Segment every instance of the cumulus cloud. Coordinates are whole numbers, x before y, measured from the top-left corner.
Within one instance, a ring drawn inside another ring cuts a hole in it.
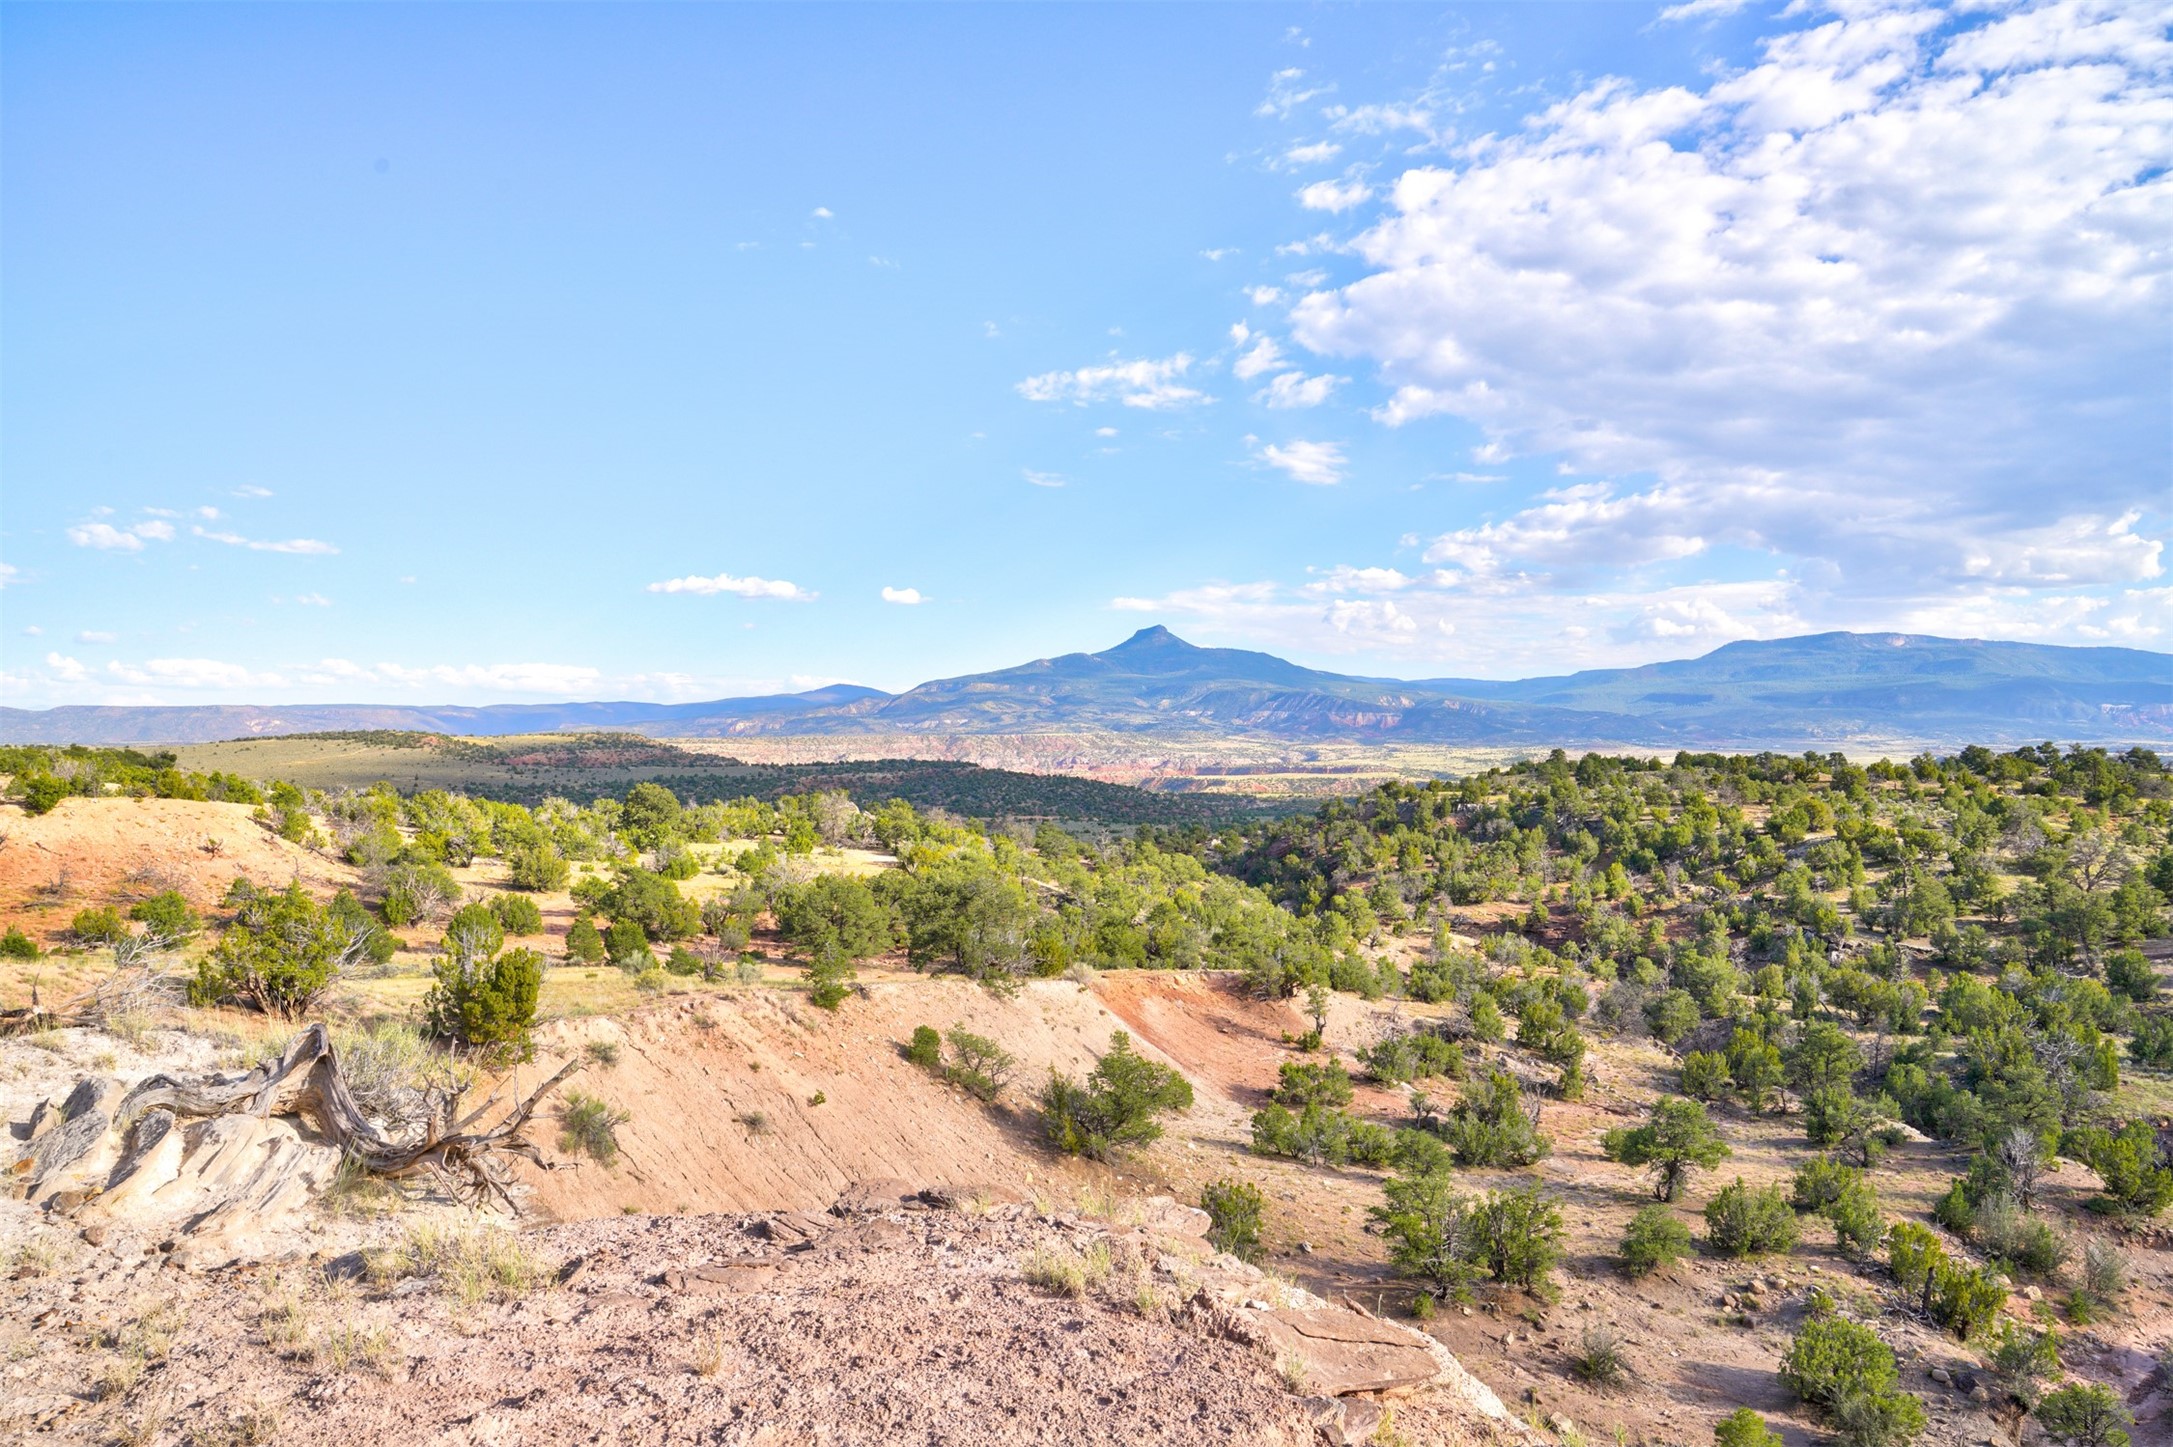
[[[191,528],[194,536],[206,540],[254,551],[299,555],[332,555],[340,552],[337,547],[327,542],[313,539],[266,540],[249,538],[235,533],[210,530],[199,526]]]
[[[915,588],[910,587],[902,588],[883,586],[880,596],[884,603],[908,606],[918,605],[925,601],[923,595]]]
[[[55,652],[49,652],[44,660],[48,669],[60,682],[77,683],[87,680],[90,675],[89,670],[78,659]]]
[[[1281,444],[1263,444],[1251,439],[1255,456],[1259,462],[1283,472],[1297,482],[1325,486],[1339,484],[1346,476],[1347,460],[1341,443],[1297,440]]]
[[[1029,469],[1022,469],[1022,476],[1029,484],[1041,488],[1056,489],[1065,487],[1068,481],[1063,475],[1052,472]]]
[[[3,589],[17,581],[19,577],[19,571],[13,564],[0,563],[0,589]]]
[[[1283,153],[1280,160],[1284,167],[1299,167],[1323,164],[1334,159],[1342,150],[1342,146],[1336,142],[1324,141],[1291,147]]]
[[[1069,401],[1077,406],[1116,400],[1126,406],[1152,410],[1166,410],[1208,401],[1205,394],[1180,382],[1195,360],[1184,351],[1163,359],[1116,360],[1069,371],[1055,371],[1032,376],[1018,383],[1016,389],[1026,400],[1040,402]]]
[[[1254,394],[1254,400],[1270,408],[1283,409],[1300,409],[1314,407],[1324,402],[1338,385],[1347,382],[1347,378],[1326,374],[1310,376],[1294,371],[1280,374],[1273,378],[1267,387]]]
[[[1342,182],[1325,180],[1312,183],[1300,189],[1297,195],[1298,202],[1307,209],[1339,213],[1357,206],[1371,197],[1372,189],[1361,181]]]
[[[788,581],[767,579],[756,576],[738,577],[727,572],[711,576],[689,576],[652,583],[645,588],[650,593],[708,596],[726,594],[749,599],[771,599],[789,601],[809,601],[819,595]]]
[[[1367,362],[1389,391],[1375,416],[1392,427],[1450,415],[1481,429],[1480,464],[1549,452],[1600,483],[1545,496],[1514,516],[1441,535],[1428,555],[1469,567],[1640,566],[1730,546],[1786,560],[1828,600],[1828,613],[1934,603],[1941,591],[2124,585],[2161,577],[2172,271],[2163,238],[2173,232],[2173,58],[2160,9],[2123,0],[2068,0],[1970,10],[1901,3],[1790,8],[1751,66],[1697,85],[1646,87],[1603,78],[1507,131],[1461,142],[1442,162],[1406,169],[1388,189],[1389,212],[1348,245],[1368,274],[1293,306],[1292,339],[1313,352]]]

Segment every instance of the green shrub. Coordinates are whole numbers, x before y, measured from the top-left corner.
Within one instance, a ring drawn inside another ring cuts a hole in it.
[[[1900,1222],[1891,1226],[1885,1235],[1890,1269],[1901,1289],[1920,1298],[1920,1309],[1929,1313],[1931,1293],[1940,1272],[1947,1268],[1948,1255],[1942,1241],[1928,1228],[1913,1222]]]
[[[824,942],[808,970],[811,1002],[822,1009],[836,1011],[849,995],[856,972],[850,958],[835,942]]]
[[[130,909],[130,918],[145,925],[147,933],[169,942],[178,943],[193,937],[201,929],[202,921],[200,915],[177,890],[165,890],[137,903]]]
[[[2131,1437],[2125,1429],[2134,1419],[2114,1390],[2100,1383],[2072,1383],[2046,1395],[2039,1404],[2036,1415],[2039,1426],[2048,1437],[2074,1447],[2129,1447]]]
[[[904,1054],[907,1060],[926,1069],[935,1070],[941,1066],[942,1035],[932,1026],[923,1025],[915,1028]]]
[[[1827,1157],[1817,1157],[1798,1167],[1792,1178],[1791,1203],[1796,1211],[1805,1213],[1822,1212],[1839,1198],[1848,1186],[1863,1179],[1861,1170],[1838,1163]]]
[[[1714,1435],[1715,1447],[1785,1447],[1784,1439],[1767,1427],[1762,1417],[1750,1408],[1739,1408],[1716,1424]]]
[[[1398,1132],[1330,1106],[1310,1104],[1295,1112],[1273,1103],[1253,1116],[1253,1149],[1257,1154],[1281,1156],[1321,1164],[1353,1163],[1370,1166],[1384,1166],[1397,1157],[1401,1148]]]
[[[599,1164],[608,1167],[615,1163],[618,1153],[615,1129],[632,1118],[627,1114],[614,1109],[599,1098],[577,1091],[569,1091],[565,1097],[561,1110],[560,1150],[568,1154],[585,1153]]]
[[[1505,1022],[1498,1004],[1490,993],[1478,990],[1473,996],[1470,1007],[1470,1022],[1474,1036],[1485,1043],[1498,1043],[1505,1037]]]
[[[1716,1194],[1704,1209],[1710,1244],[1722,1254],[1739,1258],[1787,1251],[1795,1245],[1799,1234],[1795,1215],[1780,1187],[1774,1185],[1753,1192],[1739,1177]]]
[[[0,938],[0,958],[6,958],[30,960],[38,958],[41,952],[35,941],[18,927],[9,926]]]
[[[1923,1432],[1928,1421],[1921,1400],[1912,1394],[1888,1392],[1845,1397],[1829,1409],[1829,1418],[1838,1447],[1903,1447]]]
[[[2072,1254],[2072,1243],[2050,1223],[2036,1215],[2022,1213],[2008,1197],[1999,1196],[1985,1202],[1979,1209],[1975,1234],[1978,1245],[1988,1257],[2015,1272],[2043,1279],[2055,1275]]]
[[[129,932],[119,910],[112,906],[97,906],[78,911],[71,922],[70,932],[78,941],[88,944],[110,944],[126,936]]]
[[[1654,1179],[1654,1196],[1661,1201],[1679,1200],[1692,1168],[1710,1169],[1732,1153],[1710,1121],[1702,1103],[1678,1097],[1664,1097],[1654,1103],[1648,1123],[1633,1129],[1614,1128],[1606,1132],[1601,1143],[1606,1158],[1633,1166],[1650,1166]]]
[[[1223,1178],[1209,1183],[1202,1190],[1200,1206],[1209,1216],[1211,1224],[1207,1239],[1215,1249],[1249,1262],[1258,1260],[1262,1252],[1261,1227],[1264,1210],[1264,1196],[1255,1184],[1230,1178]]]
[[[1295,1109],[1311,1105],[1338,1107],[1348,1105],[1353,1097],[1353,1087],[1348,1073],[1339,1061],[1332,1059],[1323,1063],[1288,1061],[1279,1066],[1279,1084],[1271,1096],[1276,1103]]]
[[[29,816],[40,816],[52,810],[63,799],[75,792],[69,783],[47,772],[39,771],[16,776],[10,788]]]
[[[432,1035],[504,1057],[526,1059],[533,1053],[530,1033],[542,981],[543,959],[537,952],[521,947],[493,955],[472,953],[456,944],[442,950],[434,967],[435,980],[423,1003],[427,1029]]]
[[[540,908],[533,899],[524,894],[507,893],[496,896],[490,901],[489,908],[505,932],[511,935],[524,936],[542,933],[543,920]]]
[[[189,989],[190,1003],[201,1006],[235,1004],[290,1018],[313,1012],[336,980],[359,960],[369,956],[376,930],[366,911],[344,890],[326,905],[317,904],[296,881],[281,893],[245,891],[237,918],[208,957],[201,961]]]
[[[687,947],[674,945],[664,960],[664,970],[671,975],[681,977],[707,976],[710,970],[710,963]]]
[[[1561,1257],[1563,1231],[1560,1208],[1535,1185],[1472,1199],[1457,1192],[1446,1172],[1430,1172],[1423,1175],[1391,1178],[1384,1186],[1385,1205],[1370,1210],[1388,1241],[1391,1259],[1399,1273],[1433,1283],[1443,1294],[1464,1295],[1472,1281],[1483,1276],[1544,1295],[1551,1291],[1551,1273]]]
[[[1652,1035],[1662,1043],[1672,1047],[1699,1024],[1700,1014],[1696,1000],[1689,992],[1681,989],[1669,989],[1653,997],[1645,1006],[1645,1018]]]
[[[509,881],[514,888],[534,892],[554,892],[565,887],[571,872],[571,864],[549,843],[538,842],[509,848],[505,855]]]
[[[2117,1133],[2097,1126],[2069,1132],[2062,1144],[2062,1153],[2082,1161],[2101,1177],[2102,1193],[2088,1203],[2094,1209],[2112,1214],[2151,1217],[2161,1213],[2173,1199],[2173,1172],[2160,1157],[2155,1133],[2147,1122],[2133,1121]]]
[[[587,914],[578,914],[569,927],[565,940],[565,958],[583,964],[598,964],[607,957],[605,940]]]
[[[1784,1383],[1801,1399],[1829,1409],[1848,1397],[1875,1396],[1893,1391],[1899,1379],[1893,1354],[1869,1327],[1834,1314],[1816,1315],[1799,1330],[1783,1360],[1780,1374]]]
[[[1875,1190],[1869,1181],[1860,1178],[1847,1183],[1822,1213],[1835,1232],[1837,1248],[1847,1257],[1860,1260],[1869,1257],[1882,1241],[1885,1227]]]
[[[1981,1334],[1992,1322],[2007,1299],[2008,1292],[1983,1271],[1949,1262],[1932,1274],[1931,1308],[1934,1318],[1950,1328],[1961,1341],[1967,1341]]]
[[[387,874],[380,910],[386,923],[396,928],[402,928],[435,915],[440,908],[459,897],[459,886],[442,864],[426,861],[412,861],[395,865]]]
[[[2034,1331],[2023,1328],[2011,1321],[2003,1321],[1987,1353],[1987,1362],[2003,1393],[2028,1411],[2036,1404],[2040,1381],[2056,1374],[2060,1368],[2057,1333],[2050,1329]]]
[[[1015,1058],[991,1039],[955,1027],[946,1035],[951,1051],[951,1062],[944,1070],[945,1078],[985,1102],[996,1100],[1015,1065]]]
[[[1640,1277],[1664,1268],[1691,1254],[1692,1238],[1688,1227],[1663,1205],[1650,1205],[1639,1210],[1632,1220],[1620,1244],[1620,1254],[1630,1275]]]
[[[1516,1077],[1498,1070],[1465,1089],[1461,1098],[1444,1118],[1441,1135],[1459,1165],[1506,1168],[1530,1165],[1548,1154],[1552,1144],[1537,1128],[1539,1109],[1536,1101],[1528,1106]]]
[[[1718,1052],[1693,1051],[1683,1057],[1681,1068],[1681,1089],[1683,1094],[1695,1099],[1708,1102],[1720,1099],[1727,1093],[1730,1084],[1728,1064],[1725,1055]]]
[[[1157,1115],[1191,1108],[1193,1088],[1178,1072],[1137,1055],[1126,1031],[1112,1033],[1110,1049],[1082,1084],[1053,1071],[1041,1099],[1044,1130],[1059,1151],[1108,1161],[1128,1148],[1150,1142],[1162,1134]]]
[[[614,920],[602,936],[607,956],[613,965],[625,972],[637,974],[653,968],[654,962],[648,935],[637,922],[630,920]]]

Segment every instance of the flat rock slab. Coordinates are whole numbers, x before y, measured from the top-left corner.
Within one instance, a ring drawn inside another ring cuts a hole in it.
[[[900,1210],[909,1198],[917,1201],[921,1193],[920,1185],[902,1179],[886,1178],[854,1183],[841,1195],[831,1209],[834,1214],[842,1216],[880,1214]]]
[[[1331,1396],[1414,1387],[1435,1379],[1440,1369],[1436,1358],[1416,1334],[1392,1323],[1333,1306],[1308,1309],[1277,1309],[1252,1314],[1265,1342],[1277,1355],[1295,1357],[1306,1363],[1308,1384],[1312,1391]]]
[[[675,1293],[690,1295],[732,1295],[752,1291],[775,1282],[779,1275],[779,1267],[775,1262],[747,1261],[724,1263],[685,1270],[672,1270],[665,1272],[661,1283]]]

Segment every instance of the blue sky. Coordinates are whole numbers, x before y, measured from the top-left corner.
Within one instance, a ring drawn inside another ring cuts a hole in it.
[[[1500,676],[1691,655],[1732,639],[1839,627],[2166,647],[2173,53],[2162,7],[2080,0],[1949,8],[1891,0],[1798,8],[1701,0],[1678,6],[9,6],[0,69],[0,672],[9,704],[712,697],[850,679],[887,687],[1116,641],[1145,623],[1357,673]]]

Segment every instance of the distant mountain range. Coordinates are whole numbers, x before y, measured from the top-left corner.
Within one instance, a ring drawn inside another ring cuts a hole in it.
[[[2173,656],[2136,649],[2070,647],[1890,634],[1835,633],[1729,644],[1697,659],[1520,681],[1371,679],[1308,669],[1262,652],[1194,646],[1156,625],[1101,653],[1065,655],[999,671],[925,683],[900,694],[843,684],[802,693],[672,705],[608,702],[432,708],[383,705],[120,707],[0,708],[0,742],[183,743],[301,732],[391,730],[482,736],[573,730],[625,730],[658,736],[999,734],[1093,732],[1482,745],[1621,745],[1707,748],[1792,747],[1900,740],[1925,743],[2060,741],[2173,742]]]

